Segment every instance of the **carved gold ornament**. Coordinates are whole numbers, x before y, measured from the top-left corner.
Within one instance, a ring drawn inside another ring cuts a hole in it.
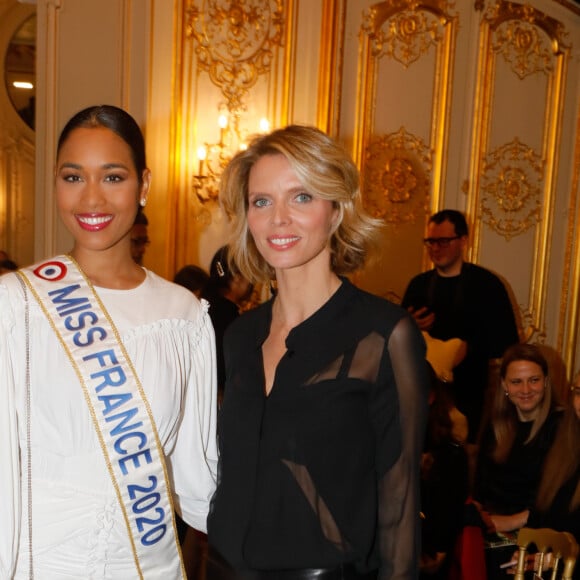
[[[414,222],[418,215],[423,216],[429,205],[429,190],[432,161],[430,150],[421,139],[409,134],[402,127],[398,132],[373,139],[368,144],[365,155],[363,195],[366,209],[374,216],[384,219],[386,223],[397,224]]]
[[[522,79],[529,75],[539,72],[548,75],[554,71],[554,58],[566,44],[567,33],[562,24],[529,5],[524,5],[499,1],[492,7],[486,17],[491,24],[494,34],[492,49],[502,56],[517,76]]]
[[[230,111],[243,109],[243,99],[250,88],[254,86],[259,76],[269,72],[273,58],[273,49],[282,44],[283,21],[282,12],[282,0],[238,0],[234,2],[223,0],[192,1],[186,11],[186,35],[195,39],[195,51],[197,55],[199,68],[208,72],[212,83],[219,87],[227,102],[227,106]]]
[[[373,57],[378,58],[385,56],[400,62],[403,66],[407,67],[416,61],[430,49],[440,43],[444,35],[445,21],[432,12],[424,10],[423,3],[394,1],[390,3],[390,7],[394,12],[389,18],[387,24],[379,28],[376,21],[380,12],[373,8],[366,14],[362,27],[363,31],[368,34],[371,41],[371,52]]]
[[[520,79],[537,72],[548,74],[553,71],[553,56],[549,38],[543,34],[539,34],[537,28],[526,23],[511,21],[500,27],[496,34],[493,49],[502,55],[514,72]]]
[[[541,216],[541,198],[543,174],[543,161],[534,151],[515,138],[512,142],[504,145],[491,152],[484,161],[481,183],[482,194],[481,209],[484,223],[507,240],[524,232],[538,223]]]

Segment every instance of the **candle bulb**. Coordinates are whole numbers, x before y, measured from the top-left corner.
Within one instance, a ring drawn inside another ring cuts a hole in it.
[[[220,139],[219,143],[221,147],[224,143],[224,139],[225,131],[228,125],[228,119],[227,115],[223,114],[222,114],[218,116],[218,125],[220,129]]]
[[[266,133],[270,131],[270,124],[267,118],[261,118],[259,124],[260,131],[263,133]]]
[[[199,176],[203,176],[204,164],[207,155],[207,151],[205,146],[200,146],[197,150],[197,154],[199,162],[199,166],[198,173]]]

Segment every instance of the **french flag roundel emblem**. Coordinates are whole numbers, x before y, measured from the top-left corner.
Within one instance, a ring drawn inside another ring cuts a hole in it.
[[[36,276],[47,281],[57,281],[61,280],[65,276],[67,272],[67,268],[65,264],[61,262],[57,261],[50,261],[42,264],[35,268],[33,272],[35,276]]]

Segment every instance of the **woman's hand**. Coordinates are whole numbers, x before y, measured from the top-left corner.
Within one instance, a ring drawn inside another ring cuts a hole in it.
[[[539,566],[540,554],[536,553],[537,554],[526,554],[525,563],[525,571],[537,571]],[[550,552],[544,555],[543,570],[547,570],[553,567],[553,554]],[[518,553],[516,550],[512,558],[513,565],[507,568],[506,572],[511,575],[515,575],[517,567]]]

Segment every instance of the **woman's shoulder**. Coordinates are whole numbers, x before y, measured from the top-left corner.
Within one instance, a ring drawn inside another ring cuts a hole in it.
[[[352,294],[345,303],[344,312],[344,324],[351,326],[354,331],[357,327],[361,333],[376,332],[386,338],[398,327],[405,329],[401,337],[418,335],[418,339],[423,342],[418,328],[409,313],[401,306],[382,296],[377,295],[353,286]],[[407,321],[406,325],[400,326],[403,321]]]
[[[360,288],[349,281],[345,279],[346,290],[349,295],[348,302],[364,311],[375,313],[379,315],[383,314],[400,318],[406,315],[407,311],[399,304],[396,303],[386,296],[375,294]]]
[[[169,281],[151,271],[146,270],[146,279],[144,283],[138,290],[142,294],[141,298],[147,301],[149,307],[158,312],[159,317],[168,318],[174,317],[179,318],[190,318],[192,313],[197,314],[207,310],[207,303],[201,301],[190,291],[182,286]]]
[[[15,272],[10,272],[0,276],[0,311],[4,317],[9,308],[13,307],[17,302],[20,303],[24,301],[24,294],[22,286]]]

